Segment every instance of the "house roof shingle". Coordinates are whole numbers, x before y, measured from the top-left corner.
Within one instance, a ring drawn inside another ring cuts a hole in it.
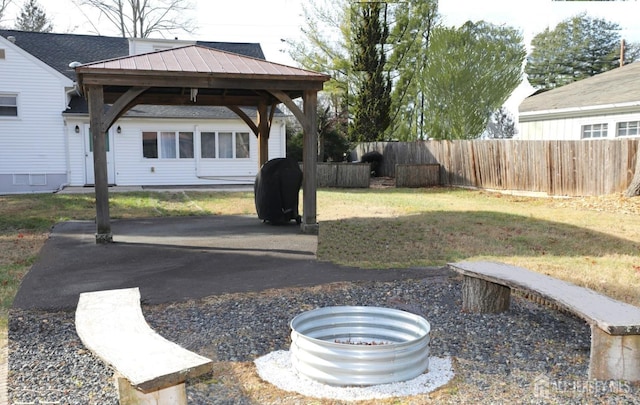
[[[11,37],[15,38],[15,45],[19,47],[72,80],[76,78],[75,70],[68,65],[72,62],[89,63],[97,61],[111,60],[129,56],[129,40],[125,38],[87,35],[47,33],[0,29],[0,35],[6,38]],[[126,113],[126,117],[168,118],[236,119],[237,115],[224,107],[163,106],[140,105]],[[264,54],[259,43],[236,43],[205,41],[193,41],[198,45],[204,47],[264,60]],[[84,98],[73,96],[66,114],[88,114],[87,102]],[[248,108],[246,112],[255,115],[255,109]]]
[[[71,79],[75,79],[75,70],[69,67],[70,62],[88,63],[129,56],[129,42],[127,38],[85,35],[46,33],[0,29],[0,35],[6,38],[14,36],[16,45]],[[206,47],[243,55],[259,59],[265,59],[262,49],[258,43],[236,43],[201,41],[193,41],[197,44]]]
[[[640,62],[636,62],[551,90],[533,95],[525,99],[519,106],[519,113],[529,113],[590,107],[640,102]]]

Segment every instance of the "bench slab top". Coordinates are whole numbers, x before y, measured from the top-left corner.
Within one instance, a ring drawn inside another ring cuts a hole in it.
[[[463,275],[482,279],[497,284],[533,292],[575,314],[591,324],[595,324],[604,331],[612,335],[640,335],[640,308],[623,302],[618,301],[589,289],[582,287],[539,273],[521,267],[495,262],[460,262],[447,264],[449,268]]]
[[[146,393],[152,391],[181,383],[187,379],[209,372],[212,366],[211,360],[190,351],[164,338],[151,329],[144,318],[140,305],[140,293],[138,288],[81,293],[76,313],[76,330],[84,345],[128,380],[131,384]]]

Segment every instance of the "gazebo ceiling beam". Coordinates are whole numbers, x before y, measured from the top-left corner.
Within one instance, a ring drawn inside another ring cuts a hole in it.
[[[227,106],[231,105],[238,106],[258,106],[262,101],[272,105],[275,101],[280,102],[274,97],[269,98],[259,95],[254,95],[250,94],[244,95],[216,95],[198,94],[194,103],[189,94],[164,94],[148,92],[140,95],[136,99],[136,104],[161,105],[190,105]],[[105,103],[110,104],[114,103],[124,94],[120,92],[109,92],[108,89],[105,93]]]

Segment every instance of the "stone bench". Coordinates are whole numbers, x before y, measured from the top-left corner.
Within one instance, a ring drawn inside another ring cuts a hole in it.
[[[187,405],[185,380],[212,371],[212,361],[163,338],[149,327],[144,318],[140,305],[140,293],[138,288],[125,289],[80,293],[75,319],[77,333],[85,346],[115,370],[115,378],[121,405],[138,404],[153,404]]]
[[[579,286],[519,267],[500,263],[484,262],[461,262],[449,264],[449,268],[463,275],[462,298],[462,306],[464,311],[480,313],[503,312],[509,309],[510,289],[517,289],[537,296],[583,319],[591,325],[591,347],[589,371],[589,378],[608,380],[625,380],[635,382],[640,381],[640,308],[611,298]]]

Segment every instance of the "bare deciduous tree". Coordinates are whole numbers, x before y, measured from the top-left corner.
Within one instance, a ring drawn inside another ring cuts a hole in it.
[[[99,33],[96,23],[88,15],[85,11],[91,9],[99,12],[100,16],[106,18],[113,27],[117,28],[122,37],[146,38],[155,33],[168,33],[174,36],[176,32],[183,32],[192,33],[195,29],[193,20],[187,16],[194,6],[187,0],[74,0],[74,2],[93,26],[96,32]]]
[[[8,7],[13,1],[14,0],[0,0],[0,23],[2,23],[2,21],[4,13]]]

